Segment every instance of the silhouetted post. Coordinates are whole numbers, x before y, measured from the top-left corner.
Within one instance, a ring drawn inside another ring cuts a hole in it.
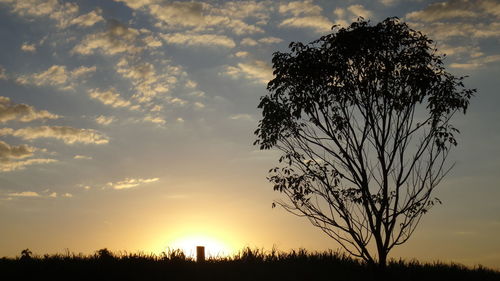
[[[197,253],[197,262],[204,262],[205,260],[205,247],[203,246],[198,246],[196,247]]]

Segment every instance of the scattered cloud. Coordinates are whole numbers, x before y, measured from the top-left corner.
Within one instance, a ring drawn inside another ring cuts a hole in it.
[[[162,38],[169,44],[175,44],[185,46],[203,46],[220,47],[233,48],[236,46],[234,41],[230,38],[224,35],[210,34],[183,33],[172,33],[170,34],[162,34]]]
[[[7,4],[11,8],[11,12],[21,17],[29,18],[38,17],[47,17],[56,21],[59,28],[64,28],[69,25],[71,20],[78,14],[79,7],[76,3],[68,2],[61,3],[60,1],[56,0],[0,0],[0,3]]]
[[[111,188],[116,189],[114,190],[128,189],[132,188],[149,183],[157,182],[160,178],[149,178],[145,179],[141,178],[127,178],[123,180],[116,182],[108,182],[106,185]]]
[[[16,104],[11,102],[10,98],[2,96],[0,96],[0,123],[4,123],[10,121],[30,122],[35,120],[56,119],[60,117],[45,110],[37,110],[32,106],[24,104]]]
[[[356,5],[352,5],[347,8],[347,9],[353,16],[352,20],[354,21],[355,20],[359,17],[361,17],[365,19],[370,19],[372,16],[373,15],[371,11],[367,10],[363,5],[358,4]]]
[[[91,34],[87,36],[73,48],[72,52],[83,55],[89,55],[94,53],[98,50],[107,55],[113,55],[123,53],[136,54],[143,50],[143,47],[138,46],[138,38],[140,34],[138,30],[133,28],[128,27],[116,20],[108,20],[107,28],[105,31]]]
[[[107,144],[109,141],[107,137],[97,131],[90,129],[82,129],[65,126],[41,126],[39,127],[28,127],[19,129],[5,128],[0,128],[0,135],[10,135],[21,138],[25,140],[32,140],[40,138],[52,138],[61,140],[67,144],[81,143],[86,144]]]
[[[156,66],[149,62],[140,62],[130,61],[126,58],[122,58],[117,65],[117,72],[125,78],[129,79],[132,83],[136,91],[136,93],[131,97],[141,103],[151,102],[156,96],[169,92],[176,85],[180,76],[185,76],[185,74],[180,67],[167,64],[168,65],[161,67],[158,71]]]
[[[249,63],[238,63],[237,66],[227,66],[224,74],[234,79],[240,78],[244,78],[258,82],[266,84],[273,78],[272,69],[273,68],[263,61],[256,60]]]
[[[281,27],[307,28],[313,29],[315,31],[319,33],[327,32],[331,30],[331,27],[335,24],[327,18],[322,16],[305,16],[303,17],[294,17],[283,20],[279,25]]]
[[[10,148],[15,150],[16,149],[25,145],[17,146],[10,146],[5,143],[0,143],[0,171],[5,172],[24,169],[26,166],[38,164],[44,164],[58,162],[54,159],[44,158],[38,158],[24,159],[25,157],[29,157],[33,154],[23,154],[18,157],[12,157],[12,153],[5,149],[5,145],[9,146]]]
[[[149,122],[160,125],[164,125],[166,122],[166,120],[161,117],[157,116],[146,115],[143,119],[145,122]]]
[[[2,141],[0,141],[0,161],[5,161],[11,159],[21,159],[29,157],[31,157],[36,149],[33,147],[25,145],[13,146],[10,145]]]
[[[21,76],[16,80],[21,84],[34,84],[38,86],[47,85],[65,85],[68,79],[68,74],[65,66],[57,65],[53,65],[45,71],[26,76]]]
[[[274,44],[282,42],[283,40],[279,38],[275,37],[266,37],[255,40],[255,39],[248,37],[246,37],[241,40],[240,44],[244,46],[255,46],[260,44],[258,43],[267,44]]]
[[[36,48],[35,44],[29,44],[25,42],[21,46],[21,50],[27,52],[32,52],[32,53],[36,52]]]
[[[124,3],[129,7],[133,9],[141,9],[148,12],[158,21],[157,26],[166,29],[186,29],[198,32],[207,30],[214,27],[220,27],[230,30],[238,35],[257,33],[262,33],[263,31],[258,25],[250,24],[244,21],[248,18],[254,18],[258,20],[257,24],[263,24],[267,23],[271,9],[269,9],[271,1],[224,1],[218,5],[214,3],[190,2],[183,2],[179,1],[167,2],[136,0],[115,0],[115,1]]]
[[[117,119],[113,116],[107,116],[101,115],[97,117],[96,116],[95,122],[99,124],[105,126],[109,125],[110,124],[116,120]]]
[[[303,1],[295,1],[288,3],[283,3],[279,5],[279,12],[282,14],[292,14],[293,16],[308,15],[320,15],[323,9],[319,6],[318,5],[314,5],[312,0],[307,0]]]
[[[236,57],[243,58],[248,56],[249,54],[248,52],[244,51],[239,51],[234,54]]]
[[[306,0],[304,1],[295,1],[285,4],[283,3],[279,5],[279,10],[280,14],[287,15],[291,15],[291,17],[285,19],[278,25],[281,27],[308,28],[312,29],[319,33],[326,32],[330,30],[334,23],[327,18],[321,15],[323,10],[320,6],[313,4],[313,0]]]
[[[201,109],[205,108],[205,104],[204,104],[201,102],[195,102],[194,104],[195,108],[200,109]]]
[[[188,88],[193,89],[197,87],[197,83],[195,81],[191,80],[188,79],[185,84],[185,87]]]
[[[31,191],[22,191],[24,192],[9,193],[8,196],[17,197],[41,197],[41,195],[39,193]]]
[[[243,38],[240,43],[241,45],[246,46],[254,46],[258,45],[258,42],[255,40],[249,37],[245,38]]]
[[[71,71],[67,70],[66,66],[60,65],[53,65],[46,70],[36,73],[25,75],[18,76],[16,79],[16,83],[23,85],[50,86],[56,86],[64,90],[74,89],[78,82],[77,80],[83,76],[96,71],[96,66],[90,67],[83,66],[75,68]]]
[[[61,197],[70,198],[74,196],[70,193],[65,193],[60,195],[59,196],[57,192],[53,192],[46,194],[41,193],[32,191],[24,191],[20,192],[16,192],[8,193],[7,196],[11,197],[15,197],[34,198],[54,198]],[[48,190],[44,191],[48,193]]]
[[[261,38],[257,41],[264,44],[275,44],[279,43],[283,41],[281,38],[273,37],[263,37],[265,38]]]
[[[234,120],[241,120],[252,121],[254,120],[252,116],[249,114],[237,114],[229,116],[229,119]]]
[[[85,27],[93,26],[95,24],[99,22],[104,21],[104,19],[101,14],[102,14],[102,10],[98,8],[98,9],[92,11],[86,14],[81,15],[71,20],[69,24],[74,25]]]
[[[83,66],[79,66],[81,67],[76,68],[71,71],[71,76],[75,78],[76,78],[87,75],[88,74],[96,71],[96,66],[89,67]]]
[[[483,39],[490,38],[500,38],[500,22],[473,22],[475,23],[467,22],[437,22],[433,23],[427,23],[423,24],[419,23],[412,23],[413,28],[420,30],[434,38],[440,38],[440,40],[445,40],[462,37],[463,38]]]
[[[131,102],[122,98],[120,93],[117,92],[115,88],[110,88],[110,89],[103,91],[96,89],[92,89],[88,91],[90,97],[93,99],[100,101],[103,105],[108,105],[114,108],[125,107],[130,108],[131,104]]]
[[[471,58],[475,58],[484,55],[484,53],[480,50],[479,46],[453,46],[446,44],[442,44],[438,46],[438,50],[441,54],[445,54],[448,56],[464,56]]]
[[[460,0],[448,0],[429,4],[424,9],[406,14],[406,19],[410,21],[412,28],[419,30],[433,38],[438,40],[438,45],[442,45],[441,53],[447,53],[452,59],[449,67],[460,69],[466,69],[470,70],[480,68],[492,63],[498,62],[500,55],[497,49],[486,48],[483,50],[478,46],[488,46],[488,43],[482,44],[486,40],[500,38],[500,2],[493,0],[476,1]]]
[[[490,15],[500,16],[500,3],[496,0],[470,1],[466,0],[448,0],[450,1],[433,3],[428,6],[424,9],[419,11],[415,11],[407,14],[405,18],[412,20],[416,20],[428,22],[460,18],[465,19],[477,18],[482,17],[486,14],[492,14]]]
[[[451,63],[450,66],[451,68],[464,69],[470,70],[479,68],[491,63],[500,62],[500,55],[492,55],[488,56],[484,56],[461,63]]]
[[[396,4],[399,0],[379,0],[379,2],[386,6],[391,6]]]
[[[149,35],[144,38],[143,41],[149,48],[157,48],[162,46],[163,45],[161,41],[157,38],[153,36]]]
[[[81,160],[79,159],[84,160],[92,160],[93,158],[89,156],[81,155],[76,155],[72,158],[74,159]]]

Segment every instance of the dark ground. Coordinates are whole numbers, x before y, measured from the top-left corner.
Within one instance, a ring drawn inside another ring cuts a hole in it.
[[[70,254],[58,255],[32,256],[30,252],[24,252],[19,258],[0,258],[0,280],[7,280],[406,280],[500,280],[500,272],[487,269],[483,267],[469,268],[460,265],[435,263],[431,264],[422,264],[418,262],[391,261],[384,271],[370,267],[359,261],[335,252],[311,253],[302,250],[285,253],[272,251],[268,253],[258,250],[247,249],[232,257],[212,259],[199,263],[187,257],[181,251],[170,251],[159,256],[142,254],[127,254],[115,255],[104,248],[89,256]]]

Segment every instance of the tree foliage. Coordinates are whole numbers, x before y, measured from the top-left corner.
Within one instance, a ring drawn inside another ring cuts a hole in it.
[[[268,84],[269,94],[262,97],[258,108],[262,109],[262,118],[255,133],[257,137],[255,143],[262,149],[276,148],[284,152],[279,160],[281,165],[270,170],[269,180],[276,190],[285,195],[286,201],[275,202],[290,212],[307,218],[351,254],[374,264],[385,265],[389,251],[408,240],[422,217],[432,206],[440,201],[432,196],[433,191],[449,170],[445,162],[451,148],[457,145],[455,136],[458,131],[450,122],[456,112],[465,112],[475,90],[464,88],[463,77],[456,77],[445,71],[443,57],[437,54],[432,40],[420,32],[413,30],[397,18],[389,18],[375,25],[361,19],[346,28],[341,28],[308,44],[292,41],[289,52],[276,52],[273,56],[274,78]]]

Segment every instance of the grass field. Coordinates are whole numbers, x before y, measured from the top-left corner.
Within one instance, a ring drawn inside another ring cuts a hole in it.
[[[69,253],[53,255],[33,256],[27,249],[17,258],[0,258],[0,274],[2,280],[420,280],[500,280],[500,272],[481,267],[469,268],[461,265],[437,263],[426,264],[415,261],[391,261],[384,272],[371,268],[362,262],[337,252],[310,253],[304,250],[286,252],[254,250],[248,248],[230,257],[209,258],[204,262],[197,262],[178,250],[171,250],[158,255],[119,253],[115,254],[103,248],[92,255],[73,254]]]

